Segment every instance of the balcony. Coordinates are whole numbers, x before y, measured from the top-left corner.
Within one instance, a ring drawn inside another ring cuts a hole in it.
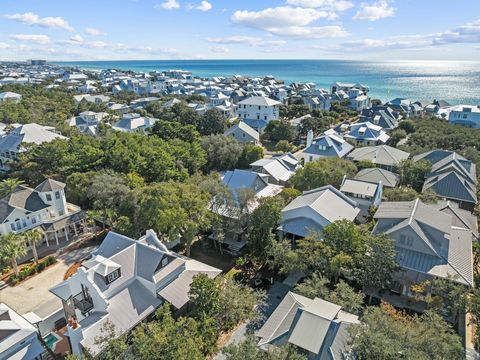
[[[74,305],[76,309],[80,310],[83,315],[84,315],[88,312],[93,309],[93,302],[91,298],[90,297],[86,298],[84,297],[83,293],[80,293],[73,297],[73,299]]]

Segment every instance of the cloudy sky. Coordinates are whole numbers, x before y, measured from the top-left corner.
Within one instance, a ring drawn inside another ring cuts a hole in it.
[[[404,60],[480,60],[480,0],[236,0],[0,0],[0,60],[23,60],[29,58],[45,58],[49,60],[190,59],[319,59],[326,58],[339,59]]]

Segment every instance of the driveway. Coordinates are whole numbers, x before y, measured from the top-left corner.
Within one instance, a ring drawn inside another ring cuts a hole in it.
[[[50,288],[63,281],[63,277],[66,271],[71,264],[88,256],[93,249],[91,246],[86,248],[78,249],[62,255],[57,258],[58,262],[35,276],[13,287],[8,287],[0,291],[0,301],[5,303],[20,314],[23,314],[34,311],[39,317],[44,318],[52,314],[62,307],[61,300],[48,291]]]
[[[292,290],[292,286],[290,286],[280,282],[275,282],[270,288],[267,293],[266,306],[261,309],[262,318],[263,319],[256,324],[252,324],[248,322],[240,325],[232,334],[229,339],[226,343],[225,346],[238,343],[246,339],[247,334],[252,332],[256,332],[263,325],[266,320],[273,312],[278,306],[288,292],[288,291]],[[220,352],[214,357],[214,360],[225,360],[225,356]]]

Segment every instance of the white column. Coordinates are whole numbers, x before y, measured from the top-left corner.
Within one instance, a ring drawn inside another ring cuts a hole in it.
[[[57,247],[59,245],[58,234],[57,236],[57,231],[56,230],[54,231],[56,243]]]
[[[48,234],[49,233],[45,232],[44,237],[46,241],[47,247],[49,247]]]
[[[73,224],[73,225],[75,236],[79,235],[77,234],[76,223]]]
[[[68,227],[67,225],[64,229],[66,239],[67,243],[69,241],[68,232]]]

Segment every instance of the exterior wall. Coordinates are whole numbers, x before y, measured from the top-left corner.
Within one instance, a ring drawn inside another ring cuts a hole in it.
[[[237,110],[239,119],[253,119],[270,121],[279,119],[279,106],[277,105],[273,106],[239,105]]]
[[[475,128],[480,128],[480,111],[475,112],[467,111],[451,111],[449,115],[448,121],[452,123],[452,124],[456,124]]]
[[[238,128],[231,133],[231,134],[227,135],[230,136],[242,143],[253,143],[257,144],[258,143],[256,139],[255,139],[245,132],[243,131],[239,128]]]

